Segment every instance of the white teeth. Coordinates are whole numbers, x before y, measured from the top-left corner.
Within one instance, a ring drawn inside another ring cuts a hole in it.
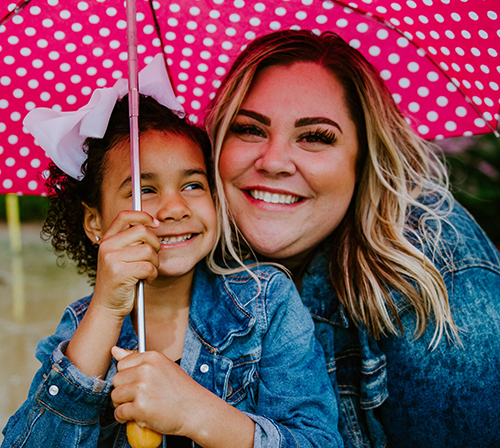
[[[253,198],[267,203],[282,204],[292,204],[298,202],[300,198],[298,196],[274,194],[257,190],[252,190],[250,193]]]
[[[192,236],[192,234],[186,234],[188,235],[184,235],[176,237],[174,236],[175,237],[160,238],[160,242],[163,244],[173,244],[185,241],[191,238]]]

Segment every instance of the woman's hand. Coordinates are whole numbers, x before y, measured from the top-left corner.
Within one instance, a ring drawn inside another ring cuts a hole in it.
[[[120,422],[134,421],[160,433],[185,436],[205,447],[253,447],[254,423],[246,415],[232,407],[196,382],[175,363],[159,352],[132,353],[117,347],[113,347],[112,354],[118,362],[118,372],[113,379],[114,389],[111,395],[115,408],[115,418]]]
[[[159,264],[157,253],[160,249],[160,241],[151,229],[159,226],[159,222],[146,212],[136,211],[122,211],[115,218],[103,236],[99,248],[97,274],[93,302],[93,307],[98,307],[105,313],[122,319],[131,312],[134,306],[135,286],[141,280],[152,282],[157,276],[157,271]]]

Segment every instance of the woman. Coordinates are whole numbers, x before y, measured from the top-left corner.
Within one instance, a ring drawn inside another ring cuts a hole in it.
[[[218,188],[223,189],[222,208],[228,208],[233,219],[224,221],[224,250],[254,252],[260,259],[278,262],[289,269],[316,323],[316,335],[324,348],[331,378],[341,403],[340,429],[346,446],[448,447],[500,446],[499,338],[500,334],[500,264],[498,252],[466,211],[454,202],[447,188],[446,170],[431,149],[408,126],[375,68],[357,51],[331,32],[319,36],[307,31],[284,31],[261,37],[250,44],[236,60],[213,101],[207,124],[213,142]]]

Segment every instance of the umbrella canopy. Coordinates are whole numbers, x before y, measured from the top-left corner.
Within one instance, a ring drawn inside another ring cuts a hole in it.
[[[378,68],[411,125],[426,139],[494,132],[498,127],[500,98],[500,0],[485,0],[480,2],[449,0],[384,1],[368,0],[347,4],[338,1],[298,0],[137,0],[137,16],[139,63],[140,69],[163,49],[169,65],[169,69],[179,100],[194,121],[203,120],[205,108],[237,54],[255,37],[276,30],[294,28],[336,32],[358,49]],[[22,126],[22,118],[34,107],[50,107],[62,110],[74,110],[87,104],[94,88],[114,85],[115,80],[127,75],[126,14],[124,3],[113,0],[24,0],[20,2],[0,6],[0,18],[5,17],[0,27],[0,193],[44,194],[43,182],[38,173],[45,169],[49,160]],[[153,20],[157,16],[159,32]]]

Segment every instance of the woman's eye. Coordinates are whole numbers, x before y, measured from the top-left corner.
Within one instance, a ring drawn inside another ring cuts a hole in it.
[[[309,131],[298,138],[307,143],[319,143],[329,145],[333,144],[336,140],[336,134],[329,130],[325,130],[317,129],[319,130]]]
[[[258,136],[260,137],[265,135],[262,129],[255,125],[251,124],[250,124],[233,123],[230,128],[231,132],[237,135]]]

